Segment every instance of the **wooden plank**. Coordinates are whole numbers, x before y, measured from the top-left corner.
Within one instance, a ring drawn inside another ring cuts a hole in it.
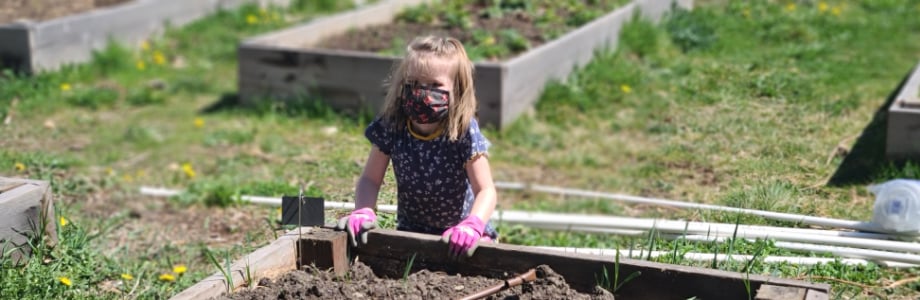
[[[31,71],[32,60],[31,51],[32,45],[30,35],[31,22],[15,22],[13,23],[0,25],[0,41],[5,41],[0,44],[0,68],[12,68],[15,70],[20,70]]]
[[[618,264],[615,258],[582,254],[576,254],[548,251],[522,246],[499,244],[481,244],[473,257],[452,261],[447,258],[447,246],[440,241],[438,236],[388,230],[374,230],[369,233],[367,245],[350,250],[357,256],[380,272],[395,272],[388,276],[399,277],[406,266],[399,265],[414,256],[413,268],[435,268],[445,271],[496,277],[508,273],[522,272],[543,263],[565,277],[572,287],[584,292],[589,292],[604,278],[612,279],[614,270],[619,270],[619,278],[625,278],[634,273],[641,274],[624,285],[616,294],[625,298],[660,299],[683,299],[694,297],[705,299],[737,299],[750,297],[745,281],[750,284],[751,290],[756,290],[763,284],[812,289],[825,292],[829,290],[829,285],[756,275],[747,275],[739,273],[626,259],[620,259]],[[660,288],[667,285],[667,289]]]
[[[806,295],[805,300],[825,300],[829,299],[827,291],[809,290]]]
[[[382,86],[384,80],[388,75],[396,59],[391,57],[352,54],[323,51],[280,51],[255,45],[243,45],[239,49],[240,98],[243,103],[251,104],[267,96],[284,99],[301,96],[305,93],[311,93],[320,96],[333,108],[357,111],[367,106],[376,111],[382,106],[382,100],[385,92]]]
[[[0,193],[0,253],[6,253],[11,250],[10,257],[15,265],[27,263],[32,250],[28,244],[29,240],[37,234],[44,234],[43,242],[50,246],[56,244],[57,240],[53,202],[50,184],[45,181],[0,177],[0,185],[10,189]]]
[[[309,234],[314,229],[308,228],[300,228],[300,230],[292,230],[271,243],[238,260],[232,264],[230,270],[235,289],[245,284],[249,278],[247,274],[247,268],[252,274],[252,280],[257,282],[261,278],[275,278],[296,269],[298,265],[297,261],[297,250],[300,239],[304,234]],[[227,282],[222,272],[218,271],[194,285],[173,296],[171,299],[180,300],[207,299],[219,296],[228,291]]]
[[[246,3],[277,4],[287,5],[291,0],[136,0],[125,4],[95,9],[90,11],[41,22],[29,22],[0,25],[0,40],[5,41],[0,47],[0,59],[8,66],[17,66],[21,70],[32,73],[47,70],[53,70],[64,64],[85,62],[91,58],[92,51],[102,49],[112,40],[133,47],[153,35],[162,33],[166,24],[173,26],[181,26],[223,8],[235,7]]]
[[[898,93],[897,100],[902,106],[912,108],[920,108],[920,91],[920,62],[914,68],[908,80]]]
[[[349,271],[349,262],[347,252],[347,234],[343,231],[319,230],[312,230],[300,237],[300,245],[301,253],[298,265],[313,265],[320,269],[332,269],[335,274],[339,276],[343,276]]]
[[[754,299],[757,300],[803,300],[805,297],[808,290],[807,288],[770,285],[768,284],[764,284],[760,286]]]
[[[917,95],[920,90],[920,62],[912,70],[911,74],[901,87],[888,109],[887,124],[886,149],[886,154],[889,158],[898,159],[920,159],[920,100]]]

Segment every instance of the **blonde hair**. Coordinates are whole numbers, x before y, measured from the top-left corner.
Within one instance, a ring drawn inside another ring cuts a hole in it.
[[[429,67],[432,59],[444,59],[452,63],[453,79],[454,84],[448,106],[448,117],[440,121],[439,126],[446,129],[446,133],[450,141],[455,141],[467,131],[470,123],[475,114],[477,106],[477,101],[473,84],[473,64],[469,59],[461,42],[454,38],[448,37],[427,36],[415,38],[407,47],[407,54],[395,67],[386,82],[387,92],[380,116],[389,125],[396,129],[401,130],[405,128],[408,118],[402,109],[403,103],[399,102],[410,67],[416,69]]]

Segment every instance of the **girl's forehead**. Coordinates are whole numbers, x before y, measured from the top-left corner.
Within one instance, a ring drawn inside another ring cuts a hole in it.
[[[424,58],[417,58],[410,61],[409,60],[406,77],[409,79],[433,79],[441,77],[453,78],[452,75],[456,67],[454,61],[443,58],[433,57],[426,57]]]

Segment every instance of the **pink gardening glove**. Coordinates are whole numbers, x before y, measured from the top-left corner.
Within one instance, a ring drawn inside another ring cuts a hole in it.
[[[353,245],[354,246],[358,246],[356,236],[360,235],[361,244],[367,244],[367,232],[372,229],[377,228],[376,215],[372,209],[367,207],[355,210],[348,216],[341,218],[337,224],[336,228],[340,230],[346,230]]]
[[[454,257],[458,257],[461,253],[465,253],[467,257],[471,257],[473,254],[483,233],[485,226],[484,222],[474,215],[471,215],[457,225],[446,230],[442,235],[441,241],[449,243],[449,256]]]

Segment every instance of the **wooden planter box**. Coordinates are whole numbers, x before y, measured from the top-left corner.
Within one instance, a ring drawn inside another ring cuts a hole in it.
[[[56,227],[51,188],[49,183],[45,181],[0,177],[0,254],[10,253],[13,263],[18,265],[27,262],[31,253],[31,249],[28,243],[30,238],[38,234],[45,234],[44,240],[49,246],[57,243]]]
[[[903,86],[889,108],[888,112],[886,153],[890,158],[899,159],[920,159],[920,94],[920,63],[912,69],[914,70],[907,81]]]
[[[106,7],[82,13],[40,22],[26,20],[0,25],[0,66],[30,73],[56,69],[63,65],[88,61],[91,57],[92,51],[103,48],[112,40],[128,45],[135,45],[156,33],[161,33],[167,23],[173,26],[177,26],[185,24],[221,9],[236,7],[246,3],[274,3],[285,6],[289,0],[135,0],[130,2],[110,7]]]
[[[401,58],[366,52],[308,48],[324,38],[341,34],[352,29],[390,23],[402,8],[427,1],[420,0],[385,0],[363,8],[320,19],[295,27],[245,40],[239,47],[239,96],[243,103],[252,103],[270,98],[292,98],[306,94],[317,95],[333,108],[349,111],[368,109],[378,113],[385,94],[382,84],[392,67]],[[499,128],[508,124],[532,106],[542,92],[545,84],[552,80],[565,80],[574,67],[588,63],[597,50],[616,48],[621,27],[637,13],[651,20],[657,20],[675,4],[688,9],[693,0],[634,0],[634,1],[554,40],[502,62],[475,62],[475,75],[476,94],[479,101],[478,117],[481,123]]]
[[[520,273],[544,263],[564,277],[570,286],[582,292],[591,292],[606,269],[611,278],[617,262],[614,257],[567,253],[522,246],[499,244],[481,244],[473,257],[459,262],[447,259],[447,245],[441,242],[439,236],[379,229],[369,232],[368,244],[358,248],[350,247],[345,233],[326,229],[304,227],[299,230],[293,230],[272,243],[239,260],[232,266],[234,290],[243,284],[246,266],[255,271],[253,280],[278,277],[300,266],[313,264],[322,269],[333,269],[338,275],[347,272],[348,252],[376,271],[391,270],[401,274],[386,274],[391,278],[400,278],[406,262],[413,255],[413,271],[424,268],[435,271],[455,272],[466,275],[479,275],[502,279],[512,273]],[[627,259],[619,259],[620,279],[636,272],[642,273],[624,285],[617,293],[618,299],[688,299],[694,297],[701,299],[749,299],[745,282],[749,283],[751,292],[756,294],[756,299],[827,299],[830,287],[826,285],[779,278]],[[205,299],[219,295],[228,290],[222,274],[218,272],[173,297],[172,299]]]

